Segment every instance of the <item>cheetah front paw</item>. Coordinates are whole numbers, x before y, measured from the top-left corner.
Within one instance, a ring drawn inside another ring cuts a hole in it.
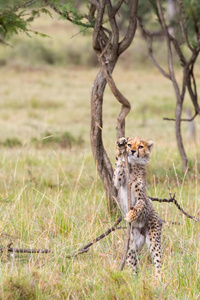
[[[118,155],[123,154],[126,149],[127,139],[123,137],[119,138],[116,142],[116,147],[117,153]]]
[[[126,215],[125,220],[129,223],[134,221],[137,217],[137,209],[133,207]]]

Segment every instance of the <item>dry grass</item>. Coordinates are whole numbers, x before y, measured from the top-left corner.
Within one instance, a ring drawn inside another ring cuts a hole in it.
[[[90,118],[90,96],[92,83],[97,72],[97,68],[49,66],[44,64],[33,66],[27,61],[18,63],[10,60],[6,66],[1,67],[0,78],[0,141],[16,138],[24,145],[12,148],[2,147],[0,154],[0,208],[1,245],[6,246],[11,238],[3,234],[12,235],[14,247],[37,248],[48,248],[54,251],[50,254],[11,254],[3,252],[1,256],[1,285],[0,294],[2,299],[187,299],[199,299],[200,295],[200,251],[199,224],[185,218],[173,205],[155,203],[155,208],[163,219],[182,222],[180,226],[164,225],[162,243],[163,268],[162,281],[157,287],[154,283],[152,263],[146,248],[142,251],[138,276],[134,277],[127,268],[122,272],[118,271],[125,237],[123,229],[116,231],[94,246],[88,253],[73,259],[67,259],[65,255],[84,245],[113,224],[117,216],[110,216],[107,211],[105,193],[96,171],[89,144]],[[127,136],[139,135],[154,140],[155,144],[151,161],[148,168],[148,193],[153,196],[167,197],[169,184],[177,195],[177,199],[188,213],[199,216],[200,199],[199,194],[199,146],[192,142],[188,134],[187,124],[184,124],[184,141],[192,162],[187,174],[182,174],[180,160],[176,147],[173,123],[162,121],[162,116],[172,116],[174,105],[174,95],[170,83],[160,76],[158,72],[152,69],[124,67],[123,63],[115,70],[114,77],[120,89],[131,101],[132,111],[127,119]],[[110,158],[114,161],[114,149],[116,117],[121,107],[106,89],[104,111],[104,142]],[[59,148],[54,145],[38,148],[32,138],[40,140],[45,132],[58,133],[70,132],[77,140],[81,135],[85,143],[65,149]],[[52,36],[57,34],[60,40],[66,32],[66,26],[54,21],[48,31]],[[37,28],[44,32],[49,25],[38,20]],[[196,119],[197,132],[200,125]]]

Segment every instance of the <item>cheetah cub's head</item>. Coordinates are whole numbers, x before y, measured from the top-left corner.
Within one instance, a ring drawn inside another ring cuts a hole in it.
[[[128,162],[133,165],[138,164],[144,165],[148,163],[149,160],[151,155],[151,151],[153,147],[153,141],[149,140],[150,141],[144,141],[146,140],[139,138],[141,137],[134,137],[132,138],[128,138],[127,140],[126,149],[128,156]]]

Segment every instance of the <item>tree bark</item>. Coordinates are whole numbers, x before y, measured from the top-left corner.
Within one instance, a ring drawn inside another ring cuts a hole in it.
[[[108,208],[110,212],[115,208],[115,203],[113,197],[114,196],[116,197],[117,193],[113,186],[112,180],[113,176],[113,170],[112,165],[109,159],[104,147],[102,138],[103,122],[102,118],[103,112],[103,97],[107,81],[104,72],[102,68],[96,77],[92,88],[91,101],[91,132],[90,134],[92,151],[97,168],[98,173],[103,183],[104,187],[106,191],[108,202]],[[109,70],[112,72],[117,61],[117,60],[110,65],[111,69]]]
[[[182,167],[184,172],[185,172],[188,164],[188,160],[183,144],[182,136],[181,131],[181,121],[182,107],[182,103],[181,103],[177,101],[175,113],[175,127],[176,139],[179,152],[181,156],[182,162]]]

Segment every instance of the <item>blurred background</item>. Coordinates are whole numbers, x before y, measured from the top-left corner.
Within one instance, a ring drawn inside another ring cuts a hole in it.
[[[1,97],[0,104],[0,124],[3,129],[0,134],[0,143],[4,146],[21,146],[25,143],[30,143],[38,141],[44,137],[53,135],[53,137],[39,143],[40,147],[59,139],[60,147],[65,147],[67,143],[89,144],[90,118],[90,94],[93,81],[99,69],[97,58],[92,48],[92,30],[82,33],[78,27],[52,13],[52,17],[43,14],[35,19],[31,26],[29,36],[22,34],[15,35],[8,40],[9,46],[0,45],[0,54],[1,82],[0,93]],[[174,133],[174,122],[163,121],[163,117],[174,117],[176,99],[171,82],[160,74],[148,57],[147,44],[139,28],[131,46],[120,58],[114,73],[114,78],[120,91],[128,98],[132,106],[132,110],[127,119],[127,136],[138,135],[153,139],[158,143],[175,140]],[[112,148],[115,135],[116,119],[120,106],[107,87],[104,99],[104,129],[105,143]],[[198,139],[197,134],[200,124],[197,117],[192,130],[189,123],[183,124],[183,139],[190,149],[190,142]],[[156,40],[154,47],[154,55],[162,66],[167,69],[167,52],[163,38]],[[186,96],[185,106],[183,112],[183,118],[193,114],[192,107]],[[177,79],[182,78],[181,68],[179,67],[178,58],[175,57],[175,64]],[[197,86],[199,91],[199,83],[200,71],[198,62],[195,67]],[[122,31],[126,25],[121,24]],[[43,38],[39,33],[46,34]],[[38,34],[31,32],[35,30]]]

